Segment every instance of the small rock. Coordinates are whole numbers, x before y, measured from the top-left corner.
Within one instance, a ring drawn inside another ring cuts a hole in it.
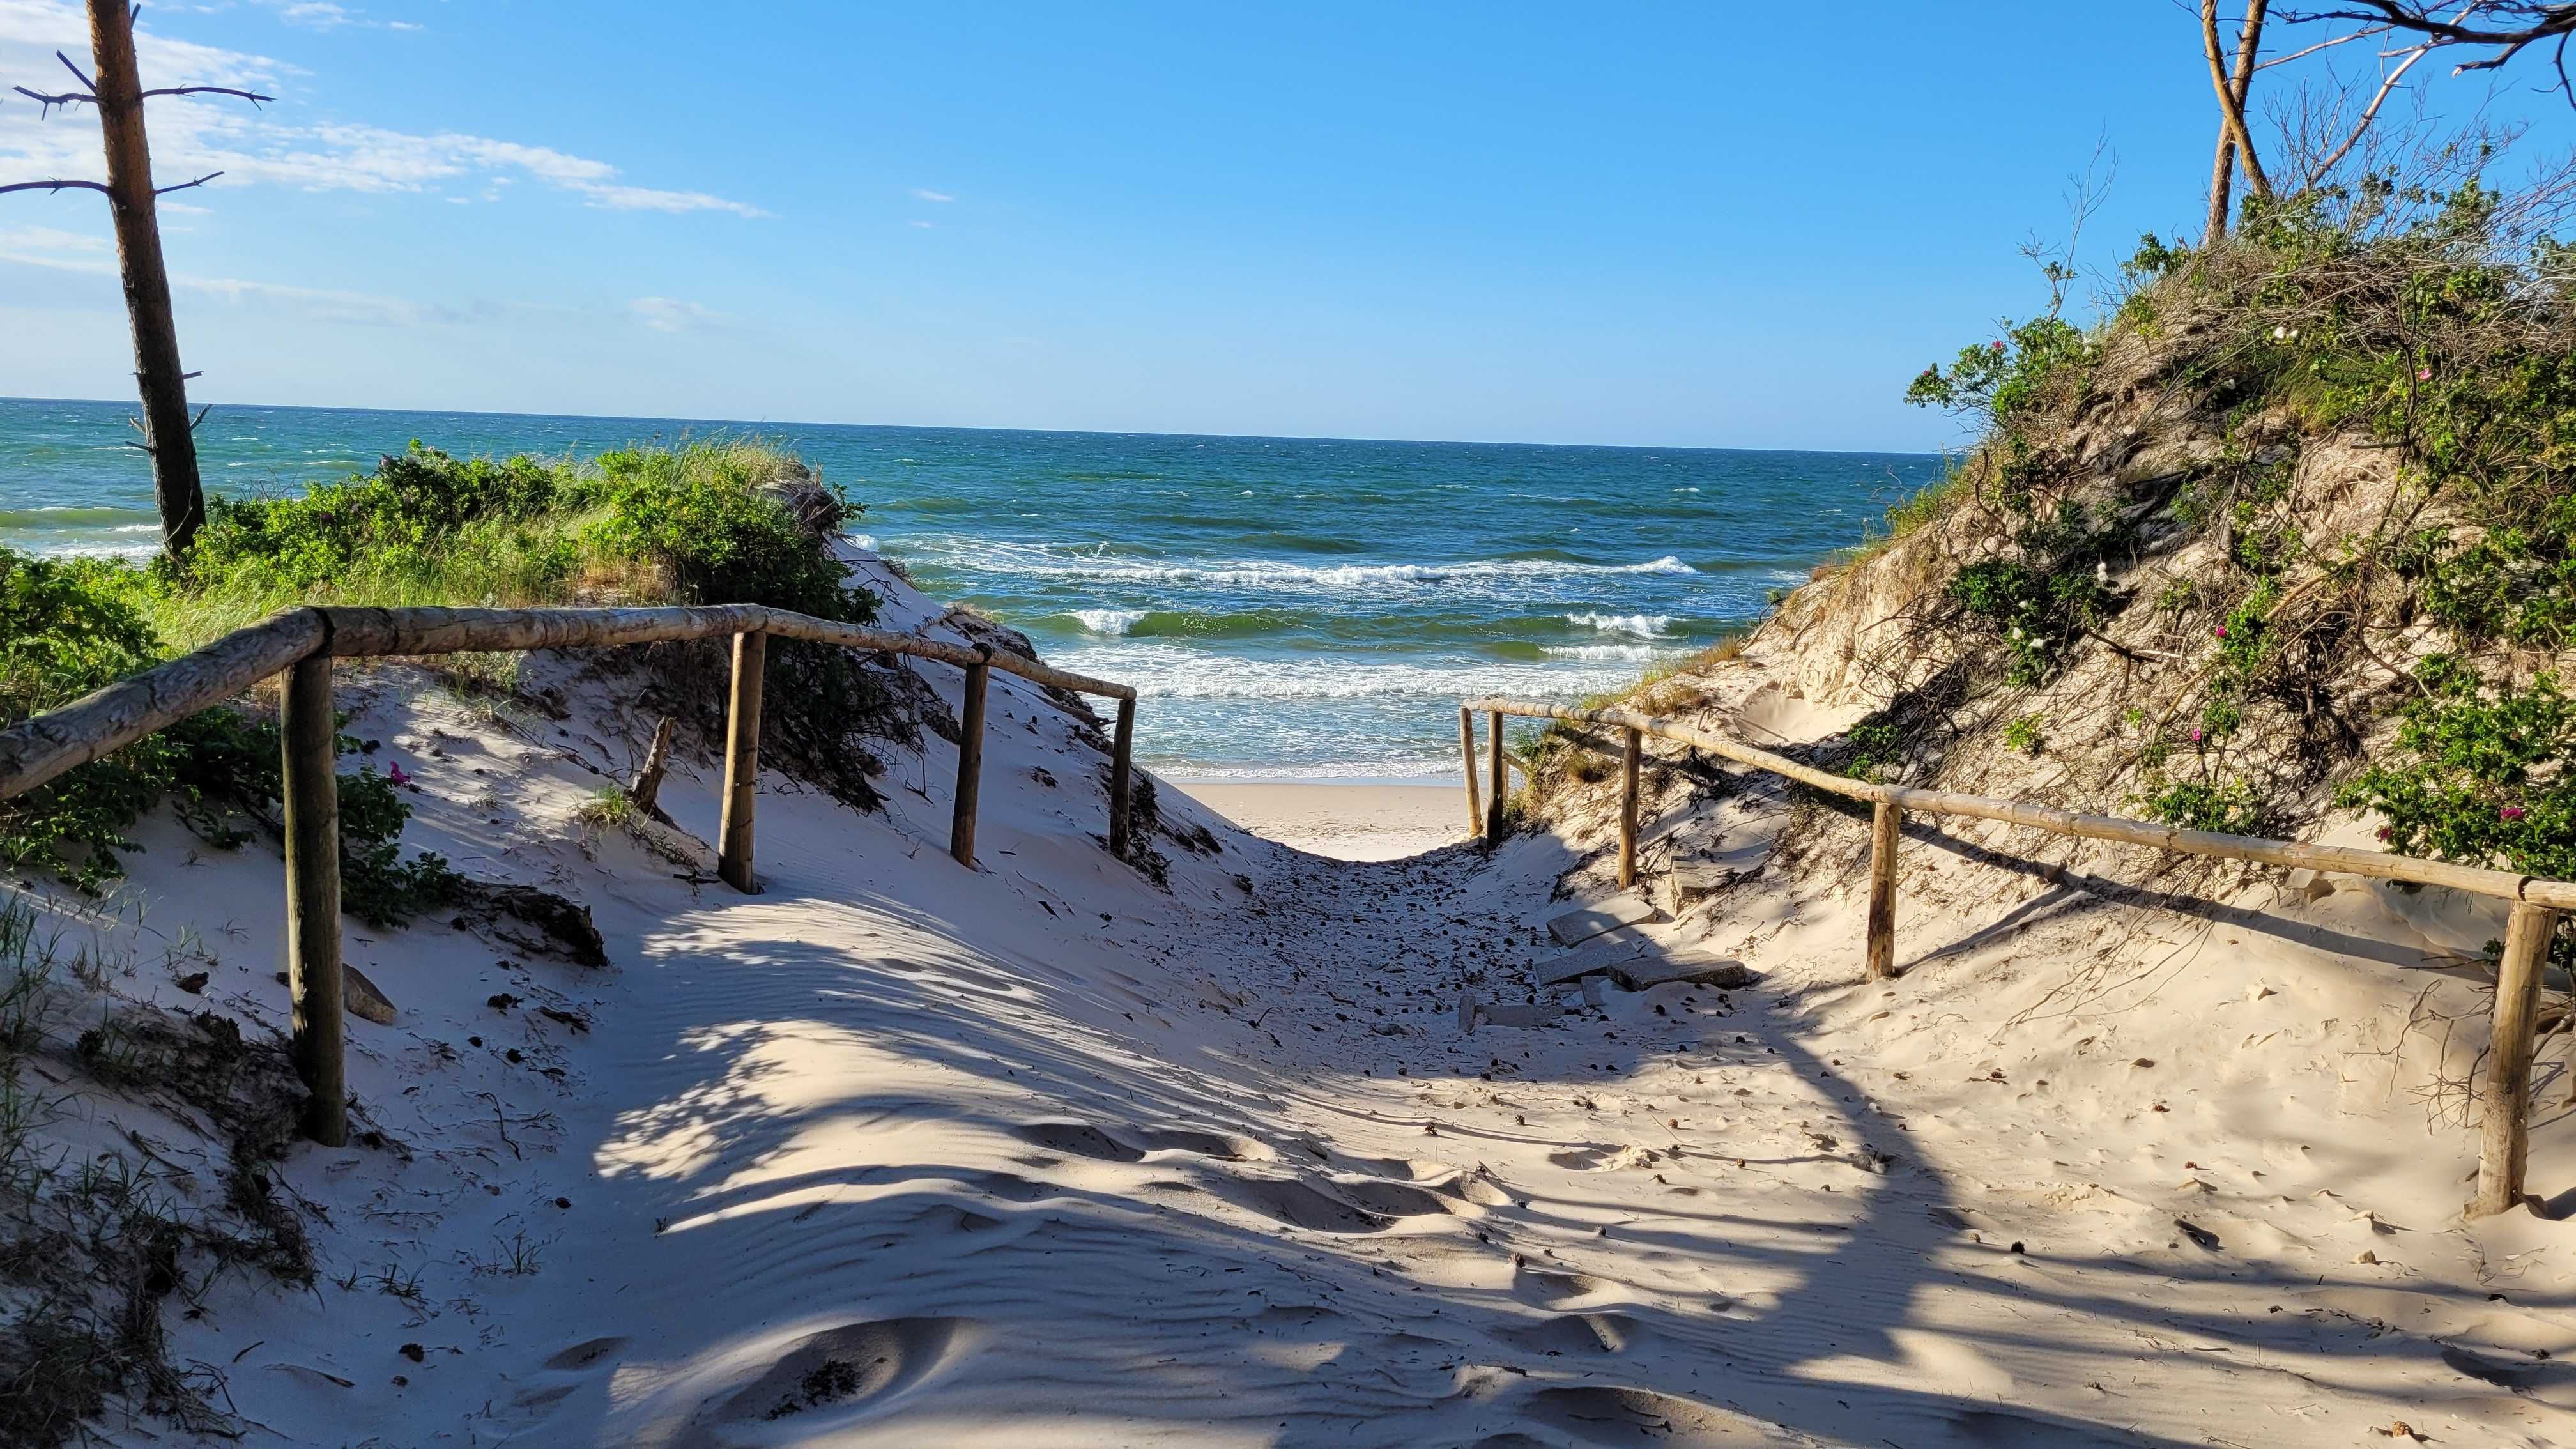
[[[2364,1250],[2354,1259],[2358,1263],[2368,1265],[2376,1265],[2380,1261],[2373,1250]]]
[[[347,1013],[378,1025],[392,1026],[398,1018],[397,1009],[387,996],[358,968],[344,963],[342,968],[344,1004]]]
[[[200,971],[179,978],[176,983],[179,989],[190,994],[201,994],[210,980],[210,972]]]
[[[425,1361],[425,1347],[417,1342],[409,1342],[401,1346],[399,1352],[413,1362],[418,1363]]]

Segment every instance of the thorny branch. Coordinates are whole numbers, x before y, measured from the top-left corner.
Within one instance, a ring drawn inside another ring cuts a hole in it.
[[[81,91],[54,94],[42,93],[25,86],[11,87],[16,93],[38,103],[45,116],[56,106],[98,105],[95,82],[60,50],[55,57],[82,85]],[[205,85],[193,85],[142,90],[137,99],[172,96],[222,95],[244,99],[257,106],[273,101],[275,97],[239,88]],[[0,193],[37,190],[57,192],[63,189],[86,189],[110,195],[106,184],[84,180],[50,179],[46,181],[0,184]],[[187,182],[154,189],[155,197],[204,185],[224,173],[216,171]]]
[[[2435,12],[2439,7],[2416,0],[2350,0],[2354,7],[2285,13],[2284,19],[2292,23],[2351,21],[2425,37],[2425,49],[2461,46],[2484,48],[2488,53],[2454,66],[2453,75],[2501,68],[2533,45],[2550,42],[2559,88],[2576,104],[2576,89],[2571,89],[2564,63],[2567,42],[2576,32],[2576,3],[2547,3],[2543,0],[2469,0],[2447,20]]]

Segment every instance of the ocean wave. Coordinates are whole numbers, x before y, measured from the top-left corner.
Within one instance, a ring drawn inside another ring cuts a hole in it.
[[[1648,661],[1665,657],[1673,651],[1650,645],[1597,644],[1570,646],[1545,646],[1541,652],[1547,656],[1592,661]]]
[[[1620,633],[1642,638],[1669,638],[1672,616],[1643,614],[1617,615],[1586,611],[1563,616],[1566,622],[1580,626],[1587,626],[1604,633]]]
[[[1067,555],[1051,545],[971,544],[945,549],[941,562],[972,571],[1135,586],[1157,584],[1346,591],[1379,587],[1583,577],[1698,574],[1698,569],[1670,555],[1632,564],[1596,564],[1552,559],[1474,560],[1451,563],[1303,564],[1267,559],[1168,562],[1116,559],[1095,553]]]
[[[1384,660],[1355,659],[1347,655],[1279,658],[1227,656],[1185,646],[1134,641],[1083,646],[1061,652],[1052,661],[1072,671],[1130,682],[1142,697],[1186,701],[1447,701],[1495,694],[1550,698],[1570,698],[1632,686],[1638,677],[1634,662],[1623,658],[1519,661],[1461,656]]]
[[[1146,617],[1149,610],[1084,609],[1071,612],[1071,616],[1079,622],[1085,630],[1097,634],[1119,636],[1127,634],[1132,626]]]
[[[1178,783],[1295,782],[1328,780],[1355,783],[1429,784],[1454,786],[1460,765],[1453,756],[1418,754],[1371,760],[1342,760],[1295,764],[1226,764],[1202,762],[1185,756],[1158,761],[1152,766],[1158,776]]]

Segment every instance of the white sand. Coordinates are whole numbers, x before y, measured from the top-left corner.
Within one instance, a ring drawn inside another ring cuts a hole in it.
[[[1516,1001],[1561,873],[1578,899],[1602,894],[1600,840],[1543,836],[1394,863],[1334,862],[1248,837],[1167,792],[1166,813],[1213,824],[1223,849],[1197,857],[1166,836],[1168,893],[1102,854],[1101,756],[1035,694],[996,674],[978,872],[946,858],[948,748],[895,757],[887,813],[862,818],[774,778],[760,803],[761,896],[690,883],[622,838],[581,851],[568,816],[646,727],[584,693],[571,719],[502,730],[389,674],[355,703],[423,789],[413,837],[480,873],[553,883],[594,906],[616,967],[533,965],[435,923],[391,934],[351,925],[350,953],[402,1006],[397,1026],[350,1025],[361,1115],[402,1150],[298,1148],[278,1173],[319,1211],[315,1292],[227,1277],[197,1320],[169,1315],[174,1357],[214,1367],[258,1442],[393,1445],[2106,1444],[2365,1445],[2398,1419],[2439,1445],[2576,1443],[2576,1227],[2520,1214],[2463,1228],[2456,1216],[2475,1145],[2417,1098],[2440,1053],[2388,1051],[2415,998],[2465,1011],[2474,989],[2424,968],[2427,946],[2366,892],[2238,898],[2212,918],[2125,908],[1951,854],[1909,878],[1899,982],[1861,986],[1856,902],[1779,861],[1685,924],[1768,973],[1743,993],[1665,986],[1535,1030],[1457,1027],[1460,989]],[[203,856],[166,828],[137,866],[145,924],[101,928],[137,964],[123,991],[188,1007],[163,956],[189,930],[218,961],[207,1001],[282,1025],[276,857]],[[2544,1076],[2534,1187],[2555,1194],[2576,1180],[2576,1129],[2556,1067]],[[1759,848],[1790,817],[1739,796],[1692,827]],[[1813,866],[1866,848],[1856,823],[1814,815],[1795,842]],[[671,783],[672,812],[702,839],[717,821],[709,764]],[[155,1119],[166,1156],[191,1159],[188,1123]],[[67,1121],[139,1112],[93,1094]]]
[[[1346,860],[1385,860],[1420,854],[1469,837],[1463,786],[1175,781],[1167,782],[1248,832],[1317,855]]]

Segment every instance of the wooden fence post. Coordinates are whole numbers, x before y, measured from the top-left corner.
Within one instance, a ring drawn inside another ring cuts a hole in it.
[[[1128,853],[1131,825],[1130,816],[1130,788],[1136,705],[1134,697],[1120,698],[1115,737],[1110,792],[1109,851],[1123,860]]]
[[[758,893],[753,870],[755,801],[759,774],[759,748],[766,635],[754,630],[734,635],[728,719],[724,795],[721,809],[719,878],[745,894]]]
[[[294,664],[289,671],[281,722],[287,896],[286,931],[291,1003],[291,1054],[309,1094],[301,1124],[306,1136],[333,1148],[346,1143],[345,1021],[340,924],[340,864],[336,778],[337,730],[329,655],[314,655]]]
[[[1874,807],[1872,838],[1870,894],[1867,921],[1866,978],[1874,981],[1894,976],[1894,937],[1896,898],[1896,873],[1902,814],[1901,808],[1881,800]]]
[[[2512,905],[2498,979],[2487,1073],[2480,1089],[2482,1147],[2476,1193],[2468,1212],[2472,1218],[2502,1213],[2522,1202],[2528,1146],[2526,1125],[2535,1019],[2542,976],[2556,922],[2554,911],[2519,900]]]
[[[990,647],[979,645],[980,662],[966,666],[952,828],[951,855],[958,863],[971,869],[975,866],[974,844],[990,664]]]
[[[1483,819],[1479,798],[1473,712],[1462,705],[1459,711],[1459,732],[1462,754],[1466,806],[1470,833],[1481,830]]]
[[[1618,875],[1619,886],[1624,889],[1636,883],[1636,842],[1639,808],[1639,778],[1642,748],[1642,732],[1633,726],[1624,729],[1625,747],[1622,765],[1622,783]]]
[[[1506,770],[1503,713],[1497,710],[1489,712],[1488,762],[1489,766],[1489,795],[1486,803],[1485,838],[1489,845],[1499,843],[1504,833],[1504,818],[1508,781]]]

